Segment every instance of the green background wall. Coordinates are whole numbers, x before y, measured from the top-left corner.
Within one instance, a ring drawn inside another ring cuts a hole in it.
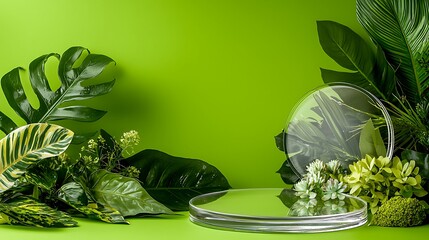
[[[318,67],[337,68],[336,64],[324,54],[318,42],[316,20],[334,20],[350,27],[359,33],[363,32],[356,20],[354,0],[309,0],[305,1],[275,0],[125,0],[118,1],[95,0],[0,0],[0,76],[18,66],[26,68],[33,59],[47,53],[56,52],[60,54],[68,48],[77,45],[87,47],[94,53],[104,54],[114,59],[118,63],[113,70],[117,82],[112,92],[88,103],[88,105],[109,111],[107,115],[98,122],[89,124],[74,124],[77,128],[88,129],[101,127],[116,136],[127,130],[134,129],[140,132],[142,142],[138,149],[153,148],[178,156],[202,159],[218,167],[227,177],[233,187],[276,187],[284,185],[276,172],[284,160],[283,153],[276,149],[273,137],[281,131],[292,107],[306,92],[322,83]],[[2,92],[0,98],[0,110],[11,113]],[[54,72],[57,63],[53,59],[47,66]],[[55,86],[55,73],[51,77]]]

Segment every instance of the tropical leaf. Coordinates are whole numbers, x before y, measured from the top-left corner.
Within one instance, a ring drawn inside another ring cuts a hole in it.
[[[122,223],[129,224],[124,218],[119,211],[110,207],[103,206],[94,202],[91,202],[91,198],[88,197],[82,185],[76,182],[70,182],[63,185],[58,191],[58,198],[68,205],[74,209],[90,218],[99,220],[110,223]]]
[[[42,167],[37,165],[32,167],[26,172],[25,177],[26,181],[38,187],[47,190],[51,190],[49,189],[53,188],[56,183],[58,177],[57,172],[45,167]]]
[[[133,216],[141,214],[172,214],[172,211],[152,198],[145,190],[136,179],[122,176],[122,175],[116,173],[112,173],[105,170],[100,170],[91,175],[89,183],[90,188],[96,200],[104,206],[109,206],[119,211],[124,216]]]
[[[118,224],[129,224],[129,222],[125,220],[123,215],[117,210],[116,209],[105,206],[100,205],[98,204],[94,204],[96,205],[91,207],[89,206],[85,206],[75,207],[75,209],[81,213],[86,215],[89,218],[103,221],[104,222]]]
[[[0,215],[3,221],[3,222],[14,225],[21,225],[41,227],[73,227],[77,226],[77,222],[72,219],[69,215],[63,212],[54,209],[43,203],[38,202],[32,198],[21,196],[4,203],[0,203]]]
[[[280,133],[274,137],[275,139],[275,143],[277,147],[280,151],[284,151],[284,140],[283,142],[284,134],[285,134],[283,130],[281,133]]]
[[[346,153],[351,155],[351,159],[352,158],[360,155],[356,150],[356,146],[358,145],[357,138],[353,137],[354,135],[353,130],[356,130],[350,128],[349,120],[348,120],[343,108],[341,108],[341,105],[331,100],[325,93],[321,92],[319,94],[314,96],[317,103],[319,107],[325,123],[329,126],[330,131],[333,135],[334,139],[336,140],[337,146],[341,149]]]
[[[397,96],[399,96],[396,85],[398,80],[393,68],[387,60],[382,48],[377,44],[376,61],[373,71],[374,82],[377,87],[384,93],[387,99],[383,99],[391,102],[395,102]],[[371,87],[363,89],[371,90]]]
[[[73,132],[65,128],[55,125],[43,123],[25,125],[15,130],[8,134],[7,136],[0,140],[0,146],[1,150],[0,157],[0,193],[12,187],[17,179],[25,173],[29,166],[36,163],[42,159],[59,155],[65,151],[73,138]]]
[[[319,41],[324,51],[341,66],[354,72],[339,72],[325,69],[321,69],[322,77],[325,83],[340,82],[347,82],[365,88],[377,96],[387,100],[386,92],[383,91],[383,84],[378,84],[376,76],[374,74],[374,68],[377,60],[372,48],[363,38],[346,26],[332,21],[317,21],[317,26],[319,38]]]
[[[363,158],[367,155],[369,155],[373,157],[386,156],[387,154],[386,148],[384,142],[380,133],[379,129],[375,128],[371,119],[369,119],[365,125],[363,127],[361,131],[359,142],[359,148],[361,153],[361,157]]]
[[[426,182],[426,184],[428,184],[427,180],[429,180],[429,154],[415,151],[409,149],[407,150],[402,151],[401,155],[401,159],[414,160],[415,160],[416,164],[419,169],[419,174],[423,177]]]
[[[157,150],[146,149],[124,160],[129,164],[140,170],[139,179],[146,190],[153,198],[162,203],[171,209],[176,210],[187,210],[189,206],[188,202],[192,198],[198,195],[205,193],[229,189],[230,185],[224,175],[215,167],[201,160],[176,157],[167,154]]]
[[[291,166],[288,157],[284,162],[281,167],[277,172],[278,173],[279,173],[284,183],[285,182],[287,184],[295,184],[300,178],[293,170]]]
[[[28,123],[47,122],[62,120],[71,120],[89,122],[95,121],[102,117],[106,112],[85,106],[71,105],[64,106],[64,103],[77,100],[82,100],[91,98],[105,94],[110,92],[116,80],[100,83],[92,83],[91,80],[99,76],[110,63],[115,63],[112,59],[104,55],[92,54],[86,49],[82,47],[72,47],[65,51],[61,57],[57,54],[53,53],[41,56],[30,63],[29,70],[30,80],[32,88],[38,99],[40,107],[36,109],[30,103],[23,89],[20,77],[20,72],[21,68],[15,68],[2,77],[1,84],[3,91],[10,106],[14,109],[16,113]],[[56,91],[52,90],[47,79],[45,71],[45,64],[52,57],[59,59],[58,73],[61,85]],[[8,117],[4,114],[0,112],[0,129],[7,134],[18,126]],[[76,66],[80,61],[82,61],[80,65]],[[88,55],[84,56],[87,51]]]
[[[429,26],[428,22],[429,10],[429,0],[357,0],[356,4],[357,18],[359,22],[366,30],[370,36],[383,50],[388,61],[396,71],[401,88],[409,101],[414,105],[421,100],[423,94],[429,86],[429,74],[418,62],[418,57],[429,46]]]

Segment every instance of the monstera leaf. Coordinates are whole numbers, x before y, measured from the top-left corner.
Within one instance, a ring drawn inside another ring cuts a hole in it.
[[[173,210],[187,210],[189,205],[188,203],[190,199],[198,195],[205,193],[229,189],[230,185],[224,175],[215,167],[201,160],[176,157],[167,154],[157,150],[146,149],[125,160],[125,162],[134,166],[140,170],[139,179],[146,190],[153,198],[162,203]]]
[[[14,186],[14,182],[25,173],[28,168],[42,159],[59,155],[65,151],[69,145],[73,137],[73,132],[65,128],[55,125],[44,123],[26,125],[15,130],[8,134],[7,136],[0,140],[0,147],[1,151],[0,158],[0,192],[3,192]]]
[[[70,120],[86,122],[96,121],[107,112],[89,107],[69,104],[70,101],[89,99],[110,92],[116,80],[100,83],[94,83],[90,81],[100,75],[110,63],[115,63],[112,59],[104,55],[92,54],[86,49],[82,47],[72,47],[63,53],[62,57],[58,54],[53,53],[41,56],[30,63],[29,70],[29,75],[32,88],[38,99],[40,107],[36,109],[30,103],[23,89],[20,77],[20,72],[21,68],[15,68],[2,77],[1,84],[4,93],[10,106],[14,109],[16,113],[28,123],[47,122],[62,120]],[[52,57],[59,59],[58,74],[61,85],[57,90],[52,90],[49,84],[45,71],[45,63]],[[7,134],[18,126],[5,114],[0,112],[0,130]],[[68,103],[66,107],[63,103]]]

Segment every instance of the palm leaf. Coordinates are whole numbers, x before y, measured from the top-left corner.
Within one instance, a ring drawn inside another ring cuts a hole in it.
[[[44,55],[36,59],[30,63],[29,70],[30,80],[32,88],[38,99],[40,107],[36,109],[30,103],[23,89],[20,77],[20,72],[21,68],[15,68],[3,76],[1,80],[1,84],[3,91],[10,106],[14,109],[16,113],[28,123],[44,122],[48,122],[60,120],[70,120],[88,122],[96,121],[107,112],[89,107],[68,104],[68,106],[64,106],[64,103],[77,100],[82,100],[91,98],[105,94],[110,92],[116,80],[100,83],[95,83],[90,81],[99,76],[110,63],[115,63],[112,59],[104,55],[92,54],[86,49],[82,47],[72,47],[63,53],[62,57],[58,54],[53,53]],[[45,64],[52,57],[59,59],[58,73],[61,85],[56,91],[52,90],[47,79],[45,71]],[[0,129],[7,134],[18,126],[8,117],[4,114],[0,112]],[[80,65],[76,67],[80,61],[82,61]]]
[[[8,134],[7,136],[0,140],[0,193],[12,187],[15,181],[26,172],[27,168],[36,163],[42,159],[58,155],[65,151],[73,138],[73,132],[65,128],[55,125],[43,123],[25,125],[15,130]]]
[[[417,104],[421,99],[422,95],[429,86],[429,74],[418,62],[418,58],[421,54],[429,45],[429,26],[428,22],[429,12],[429,0],[357,0],[356,8],[358,21],[366,30],[372,39],[383,49],[387,59],[394,69],[396,69],[399,83],[404,93],[412,104]]]

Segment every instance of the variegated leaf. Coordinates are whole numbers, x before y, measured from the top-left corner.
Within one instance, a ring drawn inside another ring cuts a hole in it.
[[[24,174],[29,166],[36,163],[42,159],[59,155],[65,151],[69,145],[73,137],[73,132],[60,126],[43,123],[38,123],[34,124],[31,124],[18,128],[10,133],[0,141],[0,193],[12,187],[17,179]]]
[[[4,223],[15,225],[20,225],[42,227],[73,227],[77,226],[77,222],[72,219],[69,215],[65,213],[52,208],[45,204],[28,197],[22,196],[13,199],[12,201],[5,203],[0,203],[0,215]]]

